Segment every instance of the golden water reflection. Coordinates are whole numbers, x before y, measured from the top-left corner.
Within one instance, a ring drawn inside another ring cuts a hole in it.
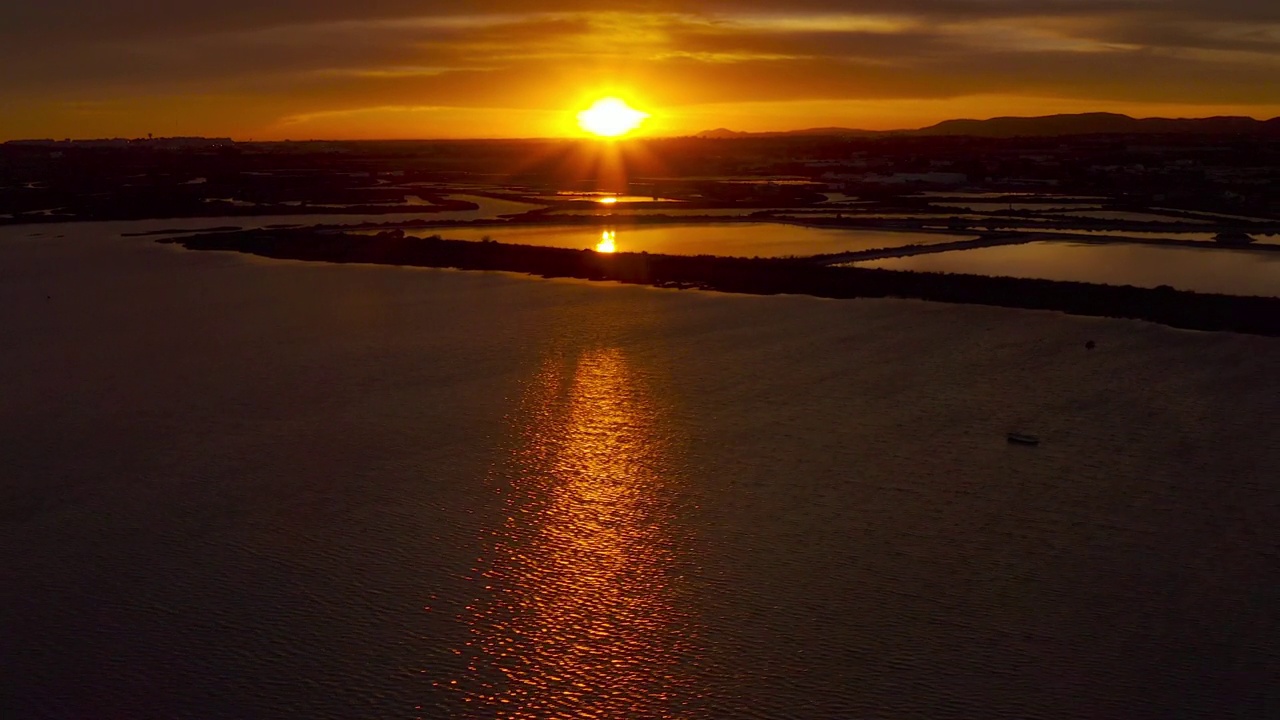
[[[595,251],[603,253],[613,253],[617,251],[616,242],[616,231],[607,229],[602,231],[600,241],[595,247]]]
[[[549,362],[527,393],[520,413],[524,426],[507,500],[508,517],[493,546],[491,565],[482,575],[490,594],[468,616],[472,638],[465,650],[470,675],[459,685],[470,712],[483,717],[522,718],[563,718],[676,717],[688,693],[680,665],[689,650],[690,624],[673,600],[669,489],[664,487],[665,441],[658,429],[659,417],[644,384],[617,349],[586,352],[567,375],[558,361]]]

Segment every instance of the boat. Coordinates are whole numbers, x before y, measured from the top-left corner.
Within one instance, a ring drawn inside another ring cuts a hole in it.
[[[1007,439],[1009,443],[1034,446],[1039,444],[1040,441],[1038,437],[1033,435],[1027,434],[1011,432],[1007,434]]]

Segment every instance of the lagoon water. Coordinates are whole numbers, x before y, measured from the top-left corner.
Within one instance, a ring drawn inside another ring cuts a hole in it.
[[[1102,244],[1059,242],[1054,241],[981,248],[861,262],[857,266],[902,270],[1022,277],[1145,287],[1168,285],[1180,290],[1237,295],[1280,296],[1280,253],[1216,247],[1157,246],[1137,244]]]
[[[973,235],[951,235],[935,233],[808,227],[775,223],[706,223],[692,224],[619,225],[607,228],[596,226],[537,226],[438,228],[407,231],[416,236],[440,235],[449,239],[474,240],[490,238],[498,242],[578,249],[594,247],[601,242],[604,233],[612,233],[611,238],[619,252],[647,252],[690,255],[703,254],[770,257],[811,255],[917,244],[939,243],[969,238]]]
[[[1210,224],[1215,221],[1207,219],[1196,219],[1151,213],[1101,210],[1075,210],[1046,213],[1053,215],[1084,218],[1098,220],[1115,220],[1129,222],[1156,222],[1186,224]]]
[[[1215,242],[1218,232],[1170,232],[1081,229],[1047,228],[1036,226],[1002,228],[1012,231],[1043,234],[1078,235],[1089,237],[1114,238],[1133,238],[1141,240],[1183,240],[1207,243],[1209,248],[1225,249]],[[1270,238],[1266,236],[1258,236],[1255,241],[1265,245]]]
[[[0,400],[0,598],[1,718],[248,718],[1272,718],[1280,708],[1280,422],[1280,340],[1045,313],[888,300],[741,297],[490,274],[270,261],[115,237],[137,223],[0,229],[0,371],[8,382]],[[1008,445],[1010,430],[1039,434],[1038,449]]]
[[[1097,204],[1066,202],[1054,202],[1031,203],[1025,202],[977,202],[959,203],[939,202],[932,205],[942,209],[957,209],[972,212],[980,212],[987,213],[1008,210],[1033,213],[1075,210],[1101,210],[1104,206]]]
[[[464,222],[498,219],[506,215],[520,214],[543,206],[476,195],[450,194],[450,198],[472,202],[479,206],[476,210],[429,212],[403,212],[372,214],[348,213],[333,213],[233,216],[184,217],[161,220],[127,221],[99,223],[37,224],[0,228],[0,232],[22,236],[64,234],[69,229],[92,227],[101,228],[108,236],[124,232],[144,232],[164,230],[190,230],[194,232],[220,227],[259,228],[272,226],[349,225],[372,223],[397,223],[416,220],[436,222]]]
[[[562,192],[554,195],[545,195],[535,196],[536,200],[552,202],[573,202],[597,204],[601,205],[663,203],[679,203],[683,201],[670,198],[640,195],[627,195],[602,192]]]
[[[678,207],[640,208],[595,203],[582,208],[557,209],[549,211],[547,215],[562,216],[590,216],[594,217],[611,216],[620,220],[630,217],[661,216],[680,217],[745,217],[760,210],[759,208],[724,208],[702,209],[682,209]]]

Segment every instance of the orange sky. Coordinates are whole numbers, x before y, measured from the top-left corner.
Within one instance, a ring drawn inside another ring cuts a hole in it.
[[[579,1],[446,3],[435,0],[279,0],[270,4],[230,0],[214,5],[178,0],[160,5],[145,0],[50,0],[0,6],[0,108],[0,138],[226,134],[238,139],[516,137],[578,134],[574,114],[600,95],[616,95],[653,114],[643,132],[656,135],[685,134],[718,127],[752,131],[834,126],[886,129],[923,126],[948,118],[1105,110],[1141,116],[1280,115],[1280,2],[1259,0],[743,0],[736,2],[621,2],[605,13]]]

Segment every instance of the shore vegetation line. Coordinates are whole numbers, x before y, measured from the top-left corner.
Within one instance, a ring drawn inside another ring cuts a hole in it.
[[[636,253],[611,253],[513,244],[410,237],[395,229],[370,236],[305,228],[215,232],[159,240],[195,250],[234,251],[272,258],[339,263],[360,263],[522,273],[548,278],[569,278],[759,295],[796,294],[838,299],[887,297],[1053,311],[1076,315],[1144,320],[1178,328],[1280,336],[1280,298],[1196,293],[1165,286],[1150,288],[1016,278],[828,266],[807,258],[747,258]]]

